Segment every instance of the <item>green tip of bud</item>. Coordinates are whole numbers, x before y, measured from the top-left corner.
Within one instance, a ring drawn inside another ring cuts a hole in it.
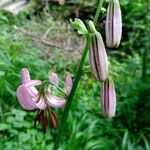
[[[70,20],[70,22],[73,28],[77,30],[79,34],[86,35],[84,34],[88,34],[88,32],[85,25],[84,24],[80,19],[76,19],[76,17],[74,21]]]
[[[88,28],[90,33],[94,33],[97,32],[97,31],[93,22],[94,21],[89,20],[91,21],[88,21]]]

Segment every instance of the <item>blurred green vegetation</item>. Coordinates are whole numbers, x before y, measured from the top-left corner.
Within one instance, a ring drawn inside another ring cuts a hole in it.
[[[113,50],[107,49],[109,56],[110,66],[110,73],[115,81],[117,96],[117,109],[116,116],[112,119],[106,119],[102,117],[100,100],[100,85],[93,79],[91,72],[87,70],[82,77],[75,97],[71,109],[64,134],[60,150],[149,150],[150,148],[150,88],[150,57],[149,53],[150,45],[150,15],[148,12],[148,1],[136,0],[120,0],[121,4],[123,17],[123,33],[122,42],[119,49]],[[62,79],[65,71],[70,71],[73,76],[77,68],[81,52],[80,44],[83,42],[70,27],[68,21],[70,16],[72,16],[71,6],[63,6],[51,6],[52,11],[48,13],[42,11],[42,16],[36,16],[33,14],[29,17],[27,12],[14,16],[8,12],[0,11],[0,150],[51,150],[55,141],[56,131],[50,128],[46,134],[42,134],[40,124],[37,129],[33,129],[33,120],[35,112],[27,111],[23,110],[17,101],[15,92],[20,82],[20,72],[21,68],[26,67],[30,70],[33,79],[48,79],[48,71],[56,71]],[[52,41],[59,37],[59,41],[63,41],[67,37],[71,39],[72,47],[79,47],[72,51],[56,47],[49,47],[35,41],[31,35],[27,35],[15,29],[15,26],[25,29],[40,38],[45,32],[48,27],[56,27],[59,29],[52,29],[48,37]],[[96,1],[93,1],[91,8],[91,18],[95,10]],[[87,19],[83,9],[81,9],[82,18]],[[56,110],[57,114],[60,118],[63,110]],[[77,4],[88,5],[80,0],[75,2]],[[105,19],[105,13],[103,13],[101,18]],[[69,30],[70,34],[66,35],[65,31]],[[88,56],[86,63],[88,66]],[[100,28],[99,24],[97,27]]]

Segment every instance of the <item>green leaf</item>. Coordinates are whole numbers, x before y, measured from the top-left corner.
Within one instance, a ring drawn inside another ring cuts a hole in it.
[[[0,126],[0,131],[8,130],[11,129],[11,125],[5,123],[1,123]]]

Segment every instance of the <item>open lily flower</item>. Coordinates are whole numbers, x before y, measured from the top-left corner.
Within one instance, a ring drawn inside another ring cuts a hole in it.
[[[30,75],[28,69],[25,68],[21,70],[21,75],[22,83],[17,89],[17,94],[18,100],[20,104],[24,109],[29,110],[39,109],[43,110],[47,107],[50,106],[56,108],[63,108],[65,106],[66,100],[62,98],[57,97],[52,95],[45,90],[41,92],[38,91],[35,86],[40,85],[43,83],[39,80],[31,80]]]

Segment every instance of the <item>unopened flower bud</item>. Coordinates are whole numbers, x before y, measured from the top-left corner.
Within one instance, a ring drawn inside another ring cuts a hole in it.
[[[90,45],[90,50],[89,54],[90,60],[90,64],[94,75],[97,80],[101,81],[105,81],[107,79],[108,75],[108,60],[104,44],[103,40],[100,33],[96,31],[97,30],[93,28],[95,28],[93,23],[91,22],[90,21],[89,26],[92,26],[91,29],[94,33],[91,34]]]
[[[121,38],[122,30],[122,21],[121,12],[120,5],[118,0],[110,0],[107,11],[106,24],[105,28],[106,32],[106,43],[109,48],[117,48],[119,46]]]
[[[56,129],[58,127],[58,123],[56,115],[53,111],[48,112],[50,113],[50,120],[51,118],[52,127]]]
[[[103,116],[109,118],[113,118],[111,117],[115,116],[116,104],[116,96],[114,84],[112,78],[108,78],[105,82],[103,82],[101,97],[102,95],[102,106]]]

